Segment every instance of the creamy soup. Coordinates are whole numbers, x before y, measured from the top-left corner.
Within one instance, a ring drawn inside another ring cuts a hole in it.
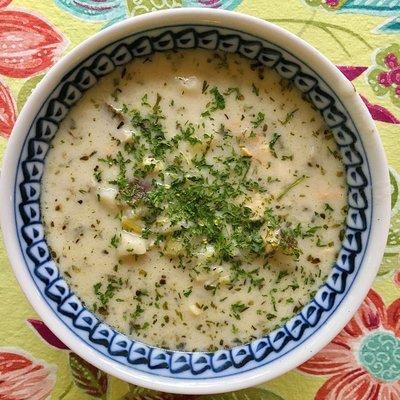
[[[277,73],[239,56],[197,50],[162,54],[139,59],[107,76],[89,90],[63,121],[47,156],[41,200],[42,214],[48,243],[62,273],[86,306],[119,331],[153,345],[182,350],[213,350],[251,341],[277,328],[299,311],[314,295],[329,273],[340,246],[346,212],[346,189],[344,169],[332,135],[319,114],[288,81],[281,79]]]

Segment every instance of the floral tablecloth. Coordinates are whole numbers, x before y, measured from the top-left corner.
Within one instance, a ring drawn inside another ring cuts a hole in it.
[[[286,28],[309,42],[332,60],[347,78],[353,82],[376,122],[389,160],[392,191],[392,222],[384,259],[373,287],[356,315],[331,344],[296,370],[258,387],[230,394],[204,397],[204,399],[295,400],[400,400],[400,394],[400,103],[400,0],[121,0],[0,0],[0,158],[3,153],[16,118],[27,97],[49,68],[61,57],[83,40],[107,26],[125,18],[163,8],[197,6],[229,9],[257,16]],[[3,245],[0,240],[0,400],[81,399],[136,400],[184,399],[188,397],[157,393],[133,386],[109,376],[87,363],[61,343],[40,320],[23,295],[12,273]]]

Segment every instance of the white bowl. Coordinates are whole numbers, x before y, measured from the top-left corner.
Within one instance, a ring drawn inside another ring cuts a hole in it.
[[[370,115],[352,86],[333,64],[307,43],[281,28],[256,18],[232,12],[204,9],[174,9],[128,19],[100,32],[77,47],[49,71],[28,100],[17,121],[6,151],[1,179],[2,197],[1,222],[6,248],[16,276],[28,299],[44,321],[65,344],[89,362],[118,378],[152,389],[176,393],[195,394],[226,392],[254,385],[276,377],[298,366],[328,344],[349,320],[367,294],[378,269],[383,253],[389,226],[390,206],[388,169],[380,139]],[[159,51],[195,47],[207,48],[240,53],[276,70],[303,91],[320,111],[333,132],[340,149],[347,172],[349,210],[345,238],[338,258],[329,277],[311,302],[297,315],[279,329],[264,337],[245,345],[212,353],[201,352],[193,353],[162,350],[127,338],[100,321],[84,307],[59,275],[57,267],[51,259],[43,233],[39,209],[40,181],[49,142],[56,132],[60,121],[85,90],[93,85],[101,77],[132,58]]]

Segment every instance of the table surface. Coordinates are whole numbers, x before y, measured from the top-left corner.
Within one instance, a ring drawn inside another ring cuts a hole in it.
[[[31,91],[53,64],[80,42],[107,26],[124,18],[163,8],[195,6],[224,8],[253,15],[275,23],[291,31],[309,42],[333,61],[358,90],[376,122],[389,161],[392,192],[392,217],[390,233],[384,258],[374,285],[357,314],[332,343],[301,367],[258,387],[230,394],[203,397],[208,399],[257,400],[368,400],[373,399],[400,400],[400,174],[400,0],[139,0],[0,0],[0,159],[3,154],[15,119]],[[1,239],[0,240],[0,399],[8,400],[71,399],[146,400],[187,398],[144,390],[107,375],[86,363],[59,341],[40,320],[23,295],[13,275]]]

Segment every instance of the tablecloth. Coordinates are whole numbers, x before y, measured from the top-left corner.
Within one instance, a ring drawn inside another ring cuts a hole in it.
[[[260,386],[230,394],[203,397],[204,399],[237,400],[368,400],[372,399],[393,400],[400,399],[400,155],[400,0],[99,0],[0,0],[0,156],[1,158],[19,111],[35,86],[54,63],[78,44],[103,28],[127,17],[165,8],[194,6],[221,8],[249,14],[278,24],[306,40],[331,59],[348,79],[352,81],[376,122],[389,161],[392,196],[392,216],[390,233],[383,261],[373,287],[356,315],[332,343],[299,368]],[[106,374],[87,363],[61,343],[40,320],[22,293],[13,275],[3,245],[0,239],[0,400],[82,399],[132,400],[183,399],[188,397],[157,393],[130,385]]]

